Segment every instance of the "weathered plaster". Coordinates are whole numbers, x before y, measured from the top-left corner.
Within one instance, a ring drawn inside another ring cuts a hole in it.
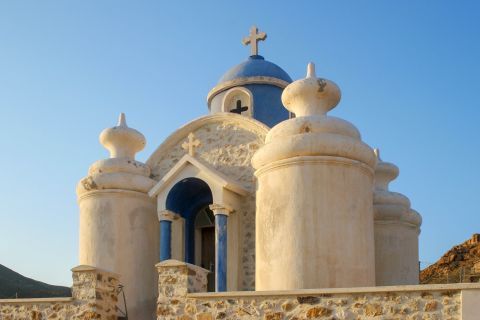
[[[373,150],[361,141],[359,131],[347,121],[325,115],[340,101],[340,89],[332,82],[315,76],[313,65],[309,64],[307,77],[294,82],[286,87],[282,95],[282,100],[287,109],[296,114],[297,118],[286,120],[273,127],[266,136],[265,144],[253,155],[252,162],[258,182],[256,201],[256,290],[285,290],[298,289],[367,286],[375,286],[375,268],[373,228],[373,171],[376,161]]]

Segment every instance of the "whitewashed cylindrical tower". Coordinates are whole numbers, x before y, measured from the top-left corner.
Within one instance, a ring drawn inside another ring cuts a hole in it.
[[[282,96],[282,103],[297,117],[282,122],[271,129],[266,138],[266,143],[254,156],[252,161],[258,181],[256,215],[256,290],[289,290],[293,289],[371,286],[375,285],[375,268],[373,228],[373,179],[376,160],[373,150],[363,142],[357,129],[347,121],[326,115],[340,101],[340,90],[333,82],[316,77],[313,64],[309,64],[306,78],[295,82],[286,87]]]
[[[159,229],[155,201],[146,194],[156,182],[149,178],[150,170],[148,166],[135,160],[135,154],[144,148],[146,141],[142,134],[126,125],[125,116],[121,114],[118,126],[103,130],[100,136],[100,141],[104,147],[110,151],[110,158],[95,162],[89,169],[88,176],[80,181],[76,188],[80,210],[79,251],[80,264],[89,265],[118,273],[125,292],[129,317],[133,319],[152,320],[155,311],[157,274],[154,266],[159,260]],[[119,306],[123,309],[123,302],[120,296]]]
[[[418,239],[422,220],[420,214],[410,208],[410,200],[405,196],[399,193],[389,191],[388,187],[389,183],[398,177],[399,173],[398,167],[391,163],[385,162],[380,159],[378,148],[376,154],[378,158],[378,162],[375,172],[374,211],[375,230],[376,282],[377,286],[398,285],[411,285],[419,283],[419,251]]]

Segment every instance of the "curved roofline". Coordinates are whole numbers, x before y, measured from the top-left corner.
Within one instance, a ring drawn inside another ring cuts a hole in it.
[[[220,83],[210,90],[207,96],[207,103],[210,109],[210,103],[215,96],[220,93],[224,91],[237,86],[241,86],[249,84],[254,84],[273,85],[283,89],[291,83],[277,78],[272,77],[258,76],[254,76],[252,77],[244,77]]]
[[[260,135],[261,134],[266,135],[270,129],[268,126],[255,119],[232,113],[227,113],[223,112],[198,118],[184,125],[167,137],[160,145],[150,156],[146,162],[146,164],[150,167],[168,150],[178,143],[190,133],[207,124],[224,121],[229,121],[243,127],[255,132]]]
[[[264,57],[257,55],[251,56],[246,60],[229,69],[219,80],[218,84],[229,81],[239,78],[259,76],[272,77],[289,82],[293,81],[292,80],[288,73],[276,64],[270,61],[265,60]]]

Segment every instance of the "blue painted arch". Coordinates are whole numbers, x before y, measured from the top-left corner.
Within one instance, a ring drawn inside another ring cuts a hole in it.
[[[170,210],[178,214],[185,219],[185,262],[193,264],[195,263],[195,247],[194,243],[195,239],[195,219],[198,212],[207,205],[212,204],[213,200],[211,189],[206,182],[198,178],[190,177],[177,182],[168,193],[166,201],[166,209]]]

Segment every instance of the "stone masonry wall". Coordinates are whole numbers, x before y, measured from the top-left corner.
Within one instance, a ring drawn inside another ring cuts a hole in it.
[[[72,292],[72,298],[4,299],[0,301],[0,320],[20,320],[29,319],[34,320],[59,319],[78,319],[87,320],[94,319],[117,320],[116,315],[118,276],[114,274],[87,266],[78,266],[72,270],[73,283]]]
[[[411,292],[354,293],[335,294],[325,293],[298,293],[287,295],[258,296],[254,295],[250,296],[206,297],[188,297],[185,301],[183,319],[198,319],[200,314],[201,319],[263,319],[267,320],[294,319],[353,319],[357,320],[370,319],[433,319],[460,319],[460,291],[428,292],[415,291]]]
[[[207,270],[181,262],[170,260],[157,265],[159,273],[159,293],[157,313],[157,319],[203,320],[224,319],[257,319],[272,320],[289,319],[293,320],[308,319],[353,319],[357,320],[378,319],[436,320],[445,319],[455,320],[462,319],[461,313],[462,307],[462,289],[456,285],[438,286],[414,286],[392,287],[335,289],[317,290],[302,290],[286,292],[239,292],[217,293],[199,293],[205,291]]]
[[[157,264],[157,267],[159,274],[158,284],[159,294],[157,305],[157,315],[158,319],[163,319],[170,316],[176,315],[180,313],[179,307],[184,307],[184,297],[190,292],[207,292],[207,275],[209,271],[197,266],[174,260],[167,260]]]

